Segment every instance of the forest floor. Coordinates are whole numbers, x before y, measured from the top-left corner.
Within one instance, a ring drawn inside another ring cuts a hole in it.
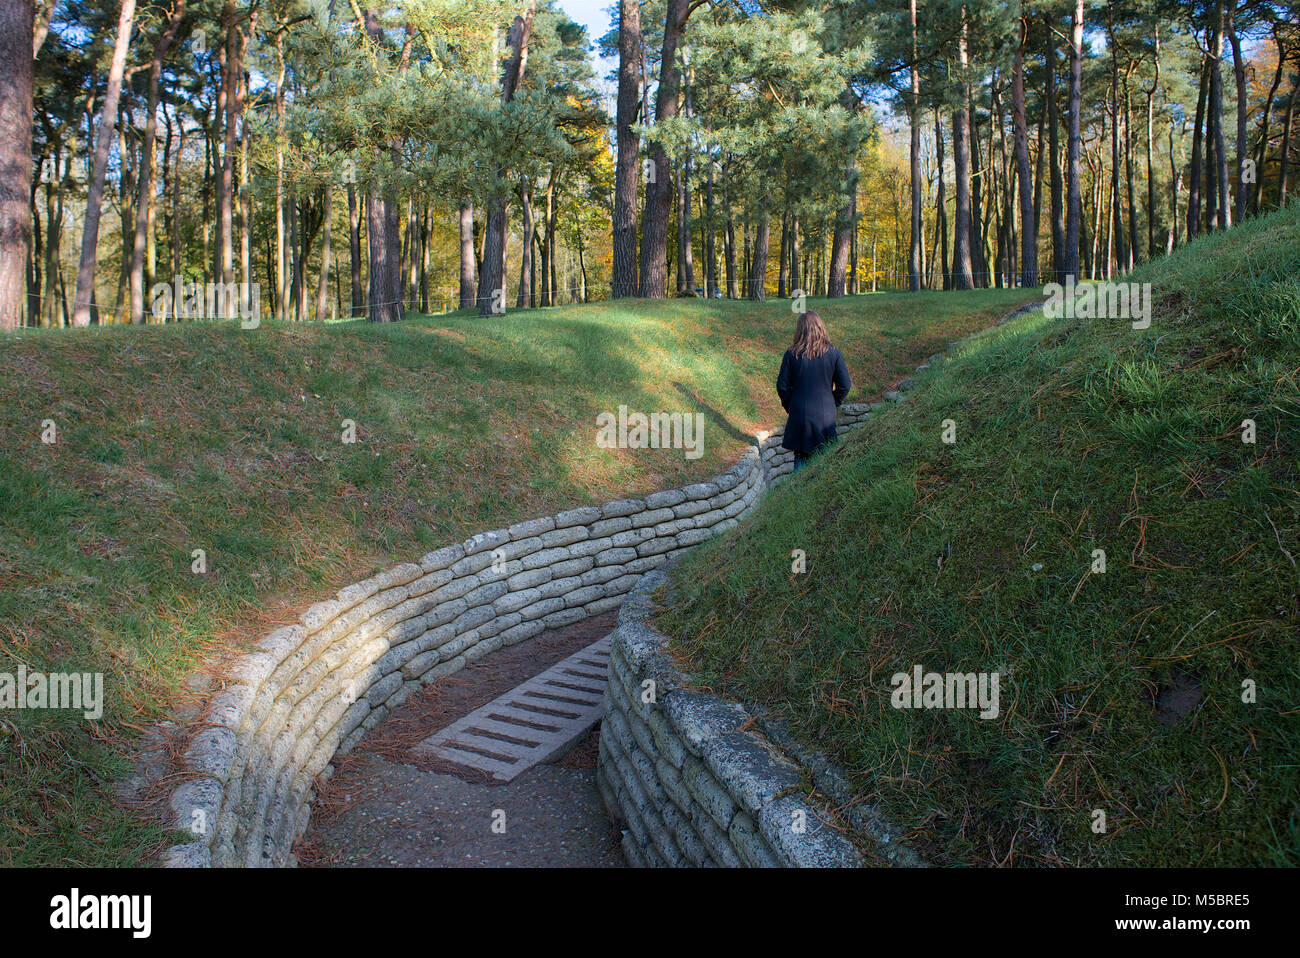
[[[750,434],[782,420],[772,383],[794,326],[789,304],[668,299],[516,311],[488,320],[466,313],[410,318],[403,323],[263,324],[251,331],[229,322],[0,333],[0,670],[103,672],[107,703],[100,722],[53,710],[8,711],[0,722],[0,866],[137,864],[170,842],[162,825],[113,799],[140,732],[192,697],[183,679],[212,658],[241,648],[329,593],[395,561],[522,519],[680,485],[716,474],[748,444]],[[809,302],[826,319],[855,379],[852,400],[870,400],[945,344],[1040,296],[1030,289],[881,294]],[[622,406],[644,411],[701,411],[707,417],[702,458],[689,460],[678,450],[608,450],[595,445],[595,416]]]
[[[1150,327],[1135,328],[1130,318],[1029,315],[975,337],[918,377],[906,400],[880,411],[799,477],[773,490],[743,525],[690,551],[674,574],[679,602],[660,622],[703,685],[774,710],[852,775],[859,799],[875,804],[928,860],[940,865],[1273,866],[1300,864],[1300,457],[1300,203],[1198,240],[1122,278],[1151,288]],[[973,708],[908,687],[918,667],[924,675],[998,677],[1000,708]],[[806,550],[806,574],[791,574],[788,555]]]

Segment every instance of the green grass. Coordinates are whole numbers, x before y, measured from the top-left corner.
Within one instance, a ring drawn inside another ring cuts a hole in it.
[[[1137,332],[1124,320],[1050,320],[1037,313],[973,339],[920,378],[906,401],[875,416],[815,465],[768,495],[750,521],[688,555],[674,576],[680,602],[659,621],[701,684],[770,707],[848,770],[862,799],[876,802],[926,857],[939,864],[1215,866],[1300,864],[1300,506],[1297,459],[1300,448],[1300,204],[1197,242],[1135,272],[1133,281],[1151,282],[1156,303],[1151,328]],[[1001,714],[983,721],[972,711],[891,708],[891,677],[918,664],[926,671],[999,672]],[[791,550],[807,551],[808,573],[791,575]],[[957,423],[956,444],[940,442],[945,419]],[[1242,443],[1245,419],[1257,423],[1257,444]],[[1095,549],[1105,549],[1105,574],[1091,571]],[[1098,808],[1107,816],[1104,834],[1091,829]],[[1253,705],[1242,700],[1247,680],[1257,689]]]
[[[722,471],[755,431],[780,422],[773,382],[793,325],[789,305],[667,300],[523,311],[488,320],[465,314],[418,318],[388,327],[359,323],[308,325],[178,324],[164,327],[21,331],[0,340],[0,670],[103,671],[108,699],[104,720],[91,724],[68,712],[0,711],[0,865],[118,865],[140,862],[167,840],[157,823],[111,798],[137,734],[182,697],[181,679],[206,659],[244,644],[312,602],[386,564],[527,517],[683,484]],[[851,363],[856,397],[868,399],[951,339],[985,326],[1027,298],[1022,291],[985,291],[961,296],[880,294],[817,304]],[[634,410],[705,411],[704,457],[691,462],[673,450],[604,450],[595,446],[595,416],[624,402]],[[209,573],[191,573],[192,551],[205,549]],[[357,444],[340,442],[344,419],[356,422]],[[41,444],[42,422],[57,426],[57,443]]]

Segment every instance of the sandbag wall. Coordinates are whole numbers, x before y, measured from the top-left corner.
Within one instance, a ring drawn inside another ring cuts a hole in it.
[[[766,480],[770,483],[780,479],[791,473],[794,467],[794,453],[780,448],[783,437],[782,431],[778,430],[769,437],[761,440],[758,446]],[[869,416],[871,411],[884,404],[846,403],[839,408],[837,416],[837,431],[843,433],[858,425]]]
[[[611,817],[624,828],[622,846],[627,863],[634,867],[861,867],[863,858],[827,809],[812,805],[804,796],[805,769],[785,755],[758,730],[757,716],[745,707],[693,689],[665,650],[667,638],[649,625],[650,596],[667,581],[663,572],[647,573],[624,602],[612,640],[610,666],[600,738],[597,784]]]
[[[175,826],[193,838],[166,851],[163,862],[172,866],[279,866],[293,864],[292,845],[308,824],[313,783],[336,755],[343,755],[420,687],[498,649],[619,606],[640,577],[680,551],[734,526],[756,503],[763,488],[789,470],[791,463],[779,454],[779,434],[748,450],[732,468],[707,482],[526,521],[475,536],[341,589],[334,598],[310,606],[296,623],[271,632],[235,662],[205,706],[184,754],[183,782],[170,797]],[[842,407],[840,429],[852,428],[866,415],[867,407],[857,404]]]

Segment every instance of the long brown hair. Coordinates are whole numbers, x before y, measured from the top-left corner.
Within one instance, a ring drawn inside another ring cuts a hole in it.
[[[791,351],[796,358],[817,358],[827,351],[831,345],[830,339],[824,323],[816,312],[807,311],[799,314]]]

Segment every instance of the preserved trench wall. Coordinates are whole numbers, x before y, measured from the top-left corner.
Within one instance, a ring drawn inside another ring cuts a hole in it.
[[[169,796],[173,826],[193,837],[164,851],[163,864],[182,867],[294,865],[293,842],[307,829],[315,781],[332,773],[331,765],[421,687],[501,648],[590,616],[617,609],[643,576],[694,545],[733,527],[756,505],[763,490],[793,470],[793,454],[780,449],[779,432],[752,445],[730,469],[708,481],[632,499],[579,508],[482,533],[343,588],[333,597],[309,607],[295,623],[270,632],[237,660],[201,708],[183,755],[182,782]],[[846,404],[840,408],[838,430],[849,431],[870,414],[866,404]],[[641,758],[621,739],[611,740],[606,753],[636,764]],[[607,794],[628,796],[633,780],[619,775]],[[638,732],[618,699],[612,720]],[[636,846],[646,863],[658,863],[649,844]],[[619,661],[634,665],[625,649]]]

